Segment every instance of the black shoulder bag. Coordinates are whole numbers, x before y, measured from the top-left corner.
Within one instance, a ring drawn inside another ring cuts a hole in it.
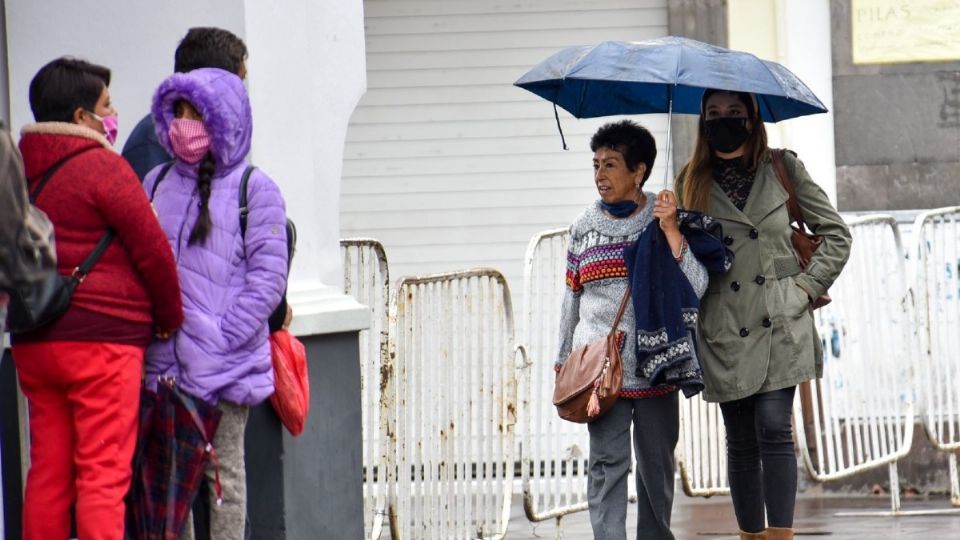
[[[75,289],[85,278],[108,247],[115,234],[113,230],[108,230],[97,244],[95,248],[69,276],[60,275],[55,268],[46,270],[42,279],[34,283],[14,288],[9,293],[9,301],[7,315],[7,326],[12,333],[22,333],[37,329],[58,320],[68,309]],[[57,170],[73,157],[80,154],[74,154],[55,164],[42,178],[35,189],[30,194],[30,201],[33,205],[42,190]]]

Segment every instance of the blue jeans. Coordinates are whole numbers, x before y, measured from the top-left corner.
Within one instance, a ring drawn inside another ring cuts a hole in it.
[[[792,528],[797,486],[797,463],[792,434],[791,413],[796,387],[790,387],[720,404],[727,436],[728,473],[733,505],[739,527],[746,532],[759,532],[765,530],[764,507],[770,527]]]

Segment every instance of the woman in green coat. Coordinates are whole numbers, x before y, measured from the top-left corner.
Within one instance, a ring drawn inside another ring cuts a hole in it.
[[[704,399],[720,403],[727,434],[729,484],[742,539],[791,539],[797,480],[797,465],[792,435],[791,410],[797,384],[822,375],[822,348],[812,313],[812,302],[830,287],[848,259],[851,243],[849,230],[820,187],[812,180],[800,160],[791,151],[782,154],[805,221],[824,240],[805,269],[801,269],[791,245],[787,194],[773,168],[764,125],[758,114],[755,98],[748,93],[707,90],[704,94],[694,154],[678,175],[676,191],[685,208],[710,214],[723,224],[724,241],[735,254],[733,266],[725,275],[712,275],[702,302],[698,330],[698,348],[706,385]]]

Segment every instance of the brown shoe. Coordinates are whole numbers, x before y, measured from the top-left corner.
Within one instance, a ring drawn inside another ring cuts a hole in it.
[[[768,538],[765,531],[755,533],[751,533],[740,531],[739,536],[740,540],[767,540]]]
[[[766,540],[794,540],[794,533],[792,528],[777,528],[771,527],[766,529]]]

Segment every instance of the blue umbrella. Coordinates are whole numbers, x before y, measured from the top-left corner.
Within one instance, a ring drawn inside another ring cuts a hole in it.
[[[668,36],[664,38],[635,42],[606,41],[594,46],[580,46],[563,49],[532,68],[513,84],[553,103],[559,130],[560,124],[555,106],[559,106],[578,118],[631,114],[666,113],[671,116],[667,134],[667,158],[669,166],[673,112],[699,114],[703,91],[710,88],[754,93],[763,121],[773,122],[806,115],[827,112],[826,108],[803,82],[782,65],[761,59],[751,54],[715,46],[687,38]]]
[[[585,118],[616,115],[673,112],[699,114],[703,89],[712,88],[753,93],[757,99],[763,121],[773,122],[806,115],[827,112],[826,108],[806,85],[791,72],[780,64],[760,59],[754,55],[711,45],[687,38],[669,36],[640,42],[623,42],[607,41],[594,46],[580,46],[563,49],[535,66],[514,83],[568,111],[577,118]]]

